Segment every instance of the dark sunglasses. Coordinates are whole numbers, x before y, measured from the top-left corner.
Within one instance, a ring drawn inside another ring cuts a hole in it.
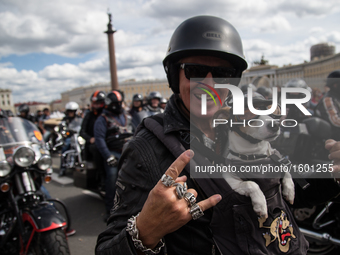
[[[188,80],[192,79],[193,78],[198,79],[198,81],[203,81],[210,71],[211,75],[212,74],[213,79],[215,82],[220,84],[229,83],[230,79],[231,78],[235,78],[236,74],[236,69],[228,67],[216,66],[210,66],[197,64],[187,63],[180,63],[180,68],[184,70],[185,76]]]

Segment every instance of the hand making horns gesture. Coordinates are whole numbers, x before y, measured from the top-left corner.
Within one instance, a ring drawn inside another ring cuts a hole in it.
[[[196,204],[197,191],[193,189],[189,189],[187,190],[185,181],[188,180],[186,176],[178,177],[186,165],[187,165],[194,154],[192,150],[187,150],[178,157],[167,170],[161,179],[150,192],[142,210],[136,220],[136,225],[139,232],[139,237],[145,246],[153,249],[166,234],[173,232],[183,226],[192,219],[197,219],[202,216],[204,211],[214,206],[222,199],[221,195],[216,194]]]

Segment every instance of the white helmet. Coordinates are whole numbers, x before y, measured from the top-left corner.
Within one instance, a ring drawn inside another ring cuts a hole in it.
[[[77,111],[79,109],[79,105],[75,102],[68,102],[65,106],[65,110],[68,111]]]

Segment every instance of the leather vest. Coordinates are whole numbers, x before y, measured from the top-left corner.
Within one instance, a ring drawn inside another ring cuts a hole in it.
[[[105,117],[107,125],[106,139],[105,140],[109,150],[115,151],[121,153],[122,149],[124,145],[133,135],[131,121],[131,119],[127,117],[128,116],[124,114],[125,121],[125,125],[124,126],[120,124],[115,117],[111,115],[106,113],[101,114]]]
[[[212,215],[210,223],[210,227],[214,241],[218,249],[221,254],[233,254],[237,255],[244,254],[255,255],[294,254],[307,254],[308,243],[295,222],[292,214],[288,206],[282,197],[281,190],[280,178],[262,179],[259,178],[255,180],[263,191],[266,199],[268,210],[268,218],[264,221],[260,220],[257,214],[254,212],[250,198],[239,194],[232,190],[224,178],[212,178],[207,174],[199,178],[195,178],[195,181],[199,186],[205,198],[209,197],[215,194],[222,194],[222,200],[216,206],[211,209]],[[166,135],[162,132],[164,128],[159,128],[156,121],[145,121],[145,126],[157,136],[176,158],[184,150],[183,146],[187,149],[192,148],[195,152],[194,157],[185,168],[187,173],[194,171],[196,166],[212,166],[211,162],[204,154],[200,154],[201,149],[193,147],[190,143],[186,144],[179,140],[171,139],[168,140]],[[268,160],[261,161],[257,163],[264,163],[268,164]],[[230,164],[236,164],[235,161]]]

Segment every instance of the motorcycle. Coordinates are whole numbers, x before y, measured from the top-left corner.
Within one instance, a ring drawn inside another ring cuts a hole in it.
[[[325,148],[325,141],[330,138],[331,132],[331,127],[329,123],[317,117],[312,117],[304,120],[292,128],[283,128],[280,136],[271,145],[277,149],[291,161],[294,166],[303,166],[304,170],[306,166],[327,166],[331,163],[328,157],[329,152]],[[292,208],[293,215],[301,231],[309,242],[310,246],[308,254],[320,255],[331,254],[340,254],[340,201],[338,197],[327,203],[309,208]],[[306,178],[308,178],[308,171],[302,171]]]
[[[79,188],[85,189],[89,190],[98,194],[103,198],[105,197],[105,174],[104,165],[100,167],[95,164],[93,157],[100,157],[100,155],[92,155],[92,158],[89,154],[88,157],[85,157],[85,161],[81,167],[76,167],[76,171],[73,172],[74,185]],[[130,130],[123,130],[122,133],[118,134],[118,130],[115,126],[114,128],[108,130],[106,134],[117,134],[106,139],[107,147],[111,148],[117,145],[120,148],[132,138],[133,134]],[[99,154],[99,150],[97,153]]]
[[[62,163],[64,168],[69,169],[73,169],[73,171],[76,167],[85,168],[83,157],[83,153],[86,141],[80,136],[79,137],[79,132],[81,128],[82,119],[76,118],[70,122],[68,126],[64,120],[57,126],[54,129],[58,136],[56,139],[56,143],[53,148],[53,151],[57,151],[61,149],[65,146],[68,146],[68,149],[66,151],[62,151],[61,157]]]
[[[68,223],[54,205],[57,201],[48,201],[41,190],[43,180],[47,183],[51,181],[52,167],[51,169],[52,162],[49,151],[46,148],[41,134],[34,124],[24,119],[16,117],[5,117],[1,116],[0,119],[0,254],[44,254],[52,255],[63,254],[65,255],[70,254],[66,236],[65,229]]]

